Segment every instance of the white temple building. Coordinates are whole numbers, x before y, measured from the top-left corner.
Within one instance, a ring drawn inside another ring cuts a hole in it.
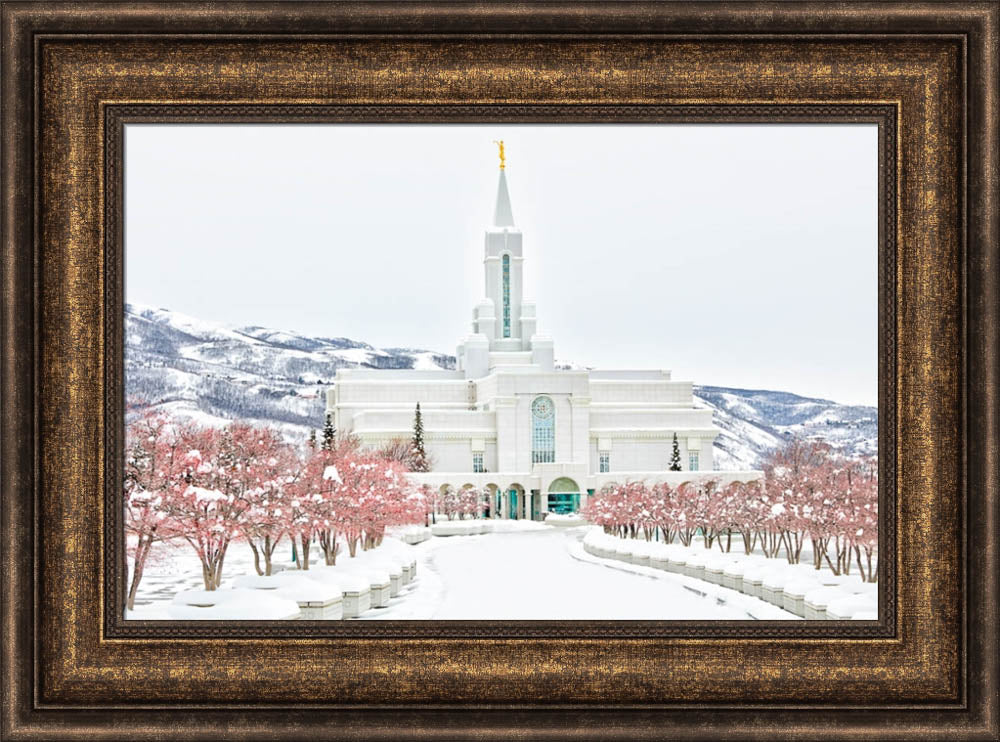
[[[492,517],[541,519],[549,511],[574,511],[606,483],[632,480],[680,482],[711,478],[723,483],[758,479],[760,472],[713,472],[713,443],[718,433],[710,410],[695,408],[691,381],[673,381],[668,370],[568,370],[555,368],[553,338],[538,332],[535,303],[523,299],[524,239],[514,220],[501,143],[501,162],[493,222],[486,230],[484,244],[484,297],[473,310],[471,332],[458,343],[456,370],[402,370],[340,369],[327,395],[327,409],[339,433],[354,433],[365,446],[378,446],[394,438],[411,438],[416,404],[421,405],[425,444],[433,469],[411,477],[436,488],[473,486],[490,491],[489,513]],[[668,471],[676,435],[682,471]]]

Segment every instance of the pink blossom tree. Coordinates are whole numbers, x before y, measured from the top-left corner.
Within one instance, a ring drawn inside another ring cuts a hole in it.
[[[342,453],[334,447],[307,450],[299,476],[291,486],[288,501],[289,530],[296,548],[294,553],[297,569],[308,570],[311,562],[311,542],[317,540],[326,565],[331,566],[336,564],[336,557],[340,550],[338,540],[341,513],[344,508],[342,500],[344,493],[338,467]]]
[[[829,445],[818,441],[807,441],[796,438],[783,447],[776,450],[765,460],[764,467],[767,496],[771,504],[771,523],[780,543],[785,549],[787,560],[794,564],[799,563],[802,547],[813,514],[808,506],[815,501],[815,492],[828,483],[829,474],[827,470]]]
[[[654,529],[659,529],[665,543],[672,543],[676,537],[678,528],[677,515],[677,491],[667,483],[661,482],[649,487],[649,501],[650,521]]]
[[[176,485],[183,469],[179,452],[180,440],[169,420],[161,414],[145,411],[135,416],[126,428],[126,455],[124,481],[126,547],[133,562],[133,569],[127,595],[127,608],[133,610],[136,595],[154,544],[171,540],[177,536],[165,506],[165,500]]]
[[[367,533],[373,526],[376,495],[391,483],[391,476],[386,476],[387,468],[385,462],[376,456],[363,453],[344,459],[338,468],[342,483],[338,490],[343,496],[339,499],[342,505],[336,512],[338,527],[347,542],[349,553],[352,558],[356,556],[358,545],[367,548],[369,541],[366,537]]]
[[[437,505],[438,491],[426,484],[422,484],[416,489],[419,493],[419,498],[417,501],[421,502],[424,510],[423,517],[425,527],[429,527],[434,521],[434,515]]]
[[[438,506],[443,514],[450,520],[460,516],[462,508],[462,496],[460,490],[448,485],[440,494],[438,500]]]
[[[483,490],[475,487],[464,487],[457,494],[457,509],[460,520],[466,517],[475,518],[480,518],[484,510],[484,495]]]
[[[224,562],[229,545],[241,535],[242,520],[248,508],[237,473],[238,454],[235,449],[231,430],[191,429],[182,431],[182,441],[184,473],[170,492],[165,504],[171,523],[182,539],[192,547],[201,561],[205,589],[209,591],[217,589],[221,583]]]
[[[706,549],[717,543],[721,551],[730,551],[733,531],[742,535],[744,552],[750,554],[759,546],[766,557],[775,558],[783,551],[789,563],[799,563],[805,539],[812,541],[815,568],[821,569],[824,563],[836,574],[848,574],[853,559],[864,580],[877,580],[877,460],[844,458],[824,442],[794,439],[770,455],[764,464],[765,478],[747,483],[735,482],[720,488],[712,479],[683,483],[675,488],[661,481],[650,488],[639,482],[611,483],[590,499],[582,514],[591,522],[604,528],[606,533],[635,538],[640,532],[648,540],[659,530],[668,544],[676,538],[689,547],[697,533],[702,532]]]
[[[652,536],[652,530],[656,524],[651,508],[650,490],[643,482],[630,480],[622,484],[612,483],[606,484],[597,495],[591,498],[581,514],[591,522],[603,526],[606,532],[626,537],[635,538],[641,532],[648,541]]]
[[[413,516],[409,508],[408,494],[410,485],[405,476],[405,469],[397,462],[377,457],[373,460],[375,482],[366,494],[364,504],[366,516],[364,532],[364,549],[371,549],[381,544],[387,527],[405,523]]]
[[[849,491],[845,510],[848,535],[849,541],[857,560],[857,564],[862,581],[877,582],[878,514],[878,467],[876,458],[866,458],[854,462],[848,469]]]
[[[677,536],[683,546],[690,546],[697,532],[696,501],[699,495],[697,486],[690,482],[683,482],[675,490],[674,504],[671,510],[673,519],[676,525]]]
[[[239,484],[239,496],[246,502],[246,511],[240,521],[241,533],[253,552],[255,569],[259,575],[271,575],[273,554],[280,540],[289,532],[291,513],[288,500],[291,489],[301,472],[301,463],[293,450],[274,430],[235,423],[230,429],[233,443],[235,478]]]
[[[814,568],[820,570],[825,562],[836,575],[846,573],[850,564],[849,514],[851,494],[850,473],[852,462],[845,459],[836,459],[827,452],[822,462],[814,466],[808,474],[807,481],[800,487],[805,503],[803,507],[803,517],[812,542]],[[832,547],[833,559],[830,554]]]
[[[622,524],[619,504],[620,498],[620,490],[619,485],[608,483],[595,496],[590,498],[582,512],[583,516],[590,522],[602,527],[607,534],[622,535],[619,530]]]
[[[745,554],[752,554],[759,540],[763,545],[770,513],[765,503],[762,483],[758,481],[754,481],[747,483],[735,483],[729,486],[733,489],[732,518],[735,527],[741,534]]]
[[[720,550],[729,553],[731,548],[733,530],[738,530],[737,524],[740,502],[745,494],[741,483],[733,482],[716,490],[716,495],[710,509],[710,519],[717,534],[716,542]]]

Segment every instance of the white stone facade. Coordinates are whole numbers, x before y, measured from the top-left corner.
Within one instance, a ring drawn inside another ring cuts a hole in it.
[[[341,369],[327,395],[327,409],[338,432],[355,434],[365,446],[377,446],[394,438],[411,438],[416,404],[421,406],[427,449],[434,471],[412,477],[435,487],[472,485],[492,491],[488,508],[492,517],[540,518],[550,509],[564,511],[582,506],[588,496],[609,482],[633,480],[680,482],[709,477],[725,482],[758,479],[760,472],[713,472],[713,442],[718,433],[709,410],[695,408],[691,381],[673,381],[668,370],[559,370],[554,367],[553,340],[537,332],[535,305],[522,299],[523,271],[522,233],[514,225],[505,173],[501,170],[493,225],[486,230],[484,250],[485,296],[473,310],[472,332],[457,345],[457,371]],[[679,445],[682,471],[668,471],[675,434]]]

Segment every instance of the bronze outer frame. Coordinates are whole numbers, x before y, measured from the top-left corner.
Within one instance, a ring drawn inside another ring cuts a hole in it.
[[[95,738],[300,738],[550,736],[658,737],[755,739],[854,737],[890,728],[894,737],[996,738],[998,729],[996,632],[997,340],[997,5],[968,3],[927,5],[661,4],[490,6],[474,4],[3,4],[4,307],[3,322],[3,734],[15,739],[87,735]],[[157,105],[501,105],[656,105],[890,105],[897,119],[893,381],[895,425],[879,437],[896,447],[896,621],[871,627],[869,637],[798,637],[677,635],[477,638],[473,636],[272,638],[124,637],[105,611],[103,505],[115,435],[104,415],[116,378],[106,319],[115,300],[105,198],[108,134],[114,106]]]

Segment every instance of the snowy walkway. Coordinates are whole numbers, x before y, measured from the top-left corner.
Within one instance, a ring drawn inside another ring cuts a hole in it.
[[[700,620],[799,619],[791,614],[755,598],[690,577],[592,556],[584,551],[581,541],[589,527],[555,527],[530,522],[494,521],[494,533],[471,536],[434,537],[411,548],[419,563],[417,577],[384,607],[367,610],[359,620],[437,619],[498,620]],[[167,619],[166,606],[177,591],[201,588],[200,564],[188,547],[165,549],[159,560],[148,568],[138,596],[134,618]],[[237,575],[253,573],[251,552],[244,544],[236,544],[227,556],[225,587],[229,587]],[[287,557],[288,549],[283,547],[278,556]]]
[[[362,619],[571,620],[688,620],[711,619],[747,620],[757,617],[748,612],[745,597],[732,591],[733,602],[720,602],[720,589],[713,585],[706,596],[691,587],[699,581],[658,571],[625,569],[584,554],[579,543],[587,528],[544,528],[473,536],[437,537],[414,547],[421,555],[419,587],[404,601],[383,610],[366,613]],[[791,615],[772,607],[767,618],[776,618],[774,611],[794,619]],[[751,598],[753,604],[766,605]]]

